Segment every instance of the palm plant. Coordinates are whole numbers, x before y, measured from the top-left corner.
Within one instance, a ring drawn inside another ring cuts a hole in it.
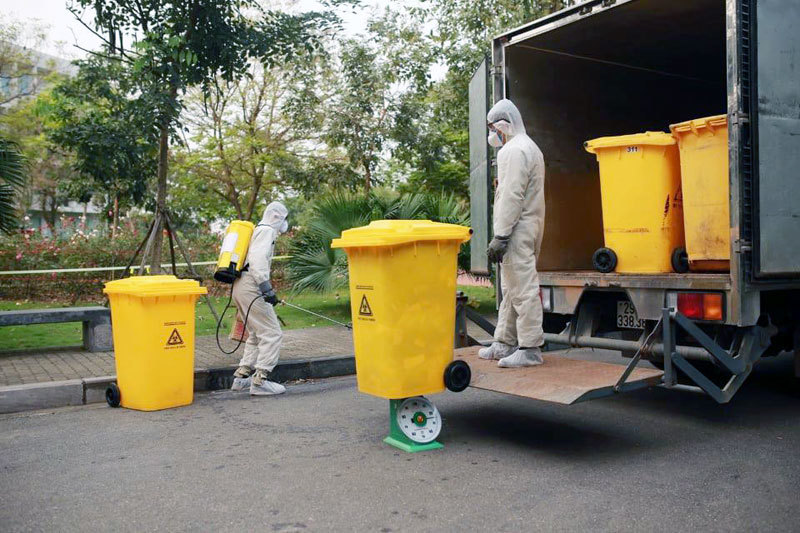
[[[19,220],[17,215],[16,196],[18,191],[23,187],[25,177],[24,172],[25,160],[16,144],[6,139],[0,138],[0,231],[9,234],[19,226]]]
[[[322,197],[314,202],[312,219],[305,231],[298,238],[292,248],[292,257],[289,263],[289,275],[295,291],[309,290],[326,291],[344,288],[348,283],[347,261],[345,253],[339,249],[330,249],[332,239],[340,237],[343,230],[366,225],[372,220],[387,219],[427,219],[438,222],[469,225],[469,209],[452,195],[422,193],[401,195],[386,189],[374,189],[369,193],[336,192]],[[460,265],[467,260],[469,254],[462,251],[459,258]]]
[[[373,206],[368,195],[339,191],[322,197],[316,201],[313,207],[313,216],[306,230],[298,238],[292,248],[292,257],[289,264],[289,272],[294,291],[311,290],[323,292],[346,286],[348,281],[346,256],[341,249],[331,249],[330,244],[333,239],[339,237],[344,230],[364,225],[370,222]]]

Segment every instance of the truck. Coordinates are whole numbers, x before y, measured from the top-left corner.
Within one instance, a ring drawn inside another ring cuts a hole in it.
[[[529,136],[542,148],[546,164],[546,209],[545,234],[538,263],[545,316],[545,341],[554,345],[611,349],[631,358],[627,367],[601,386],[589,385],[575,398],[586,399],[652,385],[706,394],[722,404],[731,400],[760,358],[793,350],[796,371],[800,377],[800,93],[800,2],[780,0],[588,0],[508,31],[491,40],[491,53],[473,76],[469,89],[470,181],[472,227],[471,272],[487,276],[492,270],[485,251],[491,236],[494,154],[487,142],[486,113],[492,103],[507,97],[520,108]],[[584,141],[600,137],[663,130],[671,123],[718,114],[727,114],[729,142],[730,271],[650,274],[601,273],[592,268],[592,255],[604,242],[598,167],[595,158],[584,149]],[[687,309],[685,302],[702,301],[705,294],[722,295],[723,318],[707,319],[700,308]],[[636,383],[630,379],[643,358],[663,371],[655,378]],[[471,318],[491,332],[492,325],[467,308]]]

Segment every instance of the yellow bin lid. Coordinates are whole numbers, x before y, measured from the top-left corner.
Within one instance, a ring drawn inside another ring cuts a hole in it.
[[[427,220],[379,220],[371,222],[370,225],[343,231],[341,237],[332,241],[331,248],[376,247],[391,246],[420,241],[457,241],[461,243],[469,241],[472,232],[471,228],[453,224],[438,223]]]
[[[201,295],[207,293],[207,288],[200,286],[199,281],[188,279],[179,279],[172,275],[154,275],[152,276],[135,276],[109,282],[105,284],[103,292],[110,295],[121,294],[144,297],[179,295]]]
[[[598,138],[584,142],[584,148],[590,153],[596,153],[596,149],[615,148],[626,146],[642,145],[659,146],[667,146],[676,144],[675,140],[670,134],[663,132],[647,132],[643,133],[620,136],[611,136]]]
[[[713,134],[715,129],[727,128],[727,115],[723,114],[724,115],[718,115],[695,119],[675,124],[670,125],[670,129],[673,134],[679,133],[679,134],[691,132],[696,134],[703,129],[709,129]]]

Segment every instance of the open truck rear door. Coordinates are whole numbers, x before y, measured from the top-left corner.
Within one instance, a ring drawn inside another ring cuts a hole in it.
[[[743,84],[743,95],[749,102],[751,137],[750,147],[745,147],[743,152],[744,192],[742,200],[745,213],[744,221],[752,239],[751,279],[783,279],[800,277],[800,162],[800,101],[797,96],[800,85],[800,3],[781,0],[747,0],[742,2],[744,10],[749,10],[750,17],[741,19],[743,25],[750,25],[749,32],[742,32],[742,49],[746,56],[741,64],[744,70],[743,81],[751,80],[749,99],[747,85]]]
[[[484,59],[474,74],[469,85],[469,130],[470,172],[471,224],[472,229],[470,270],[476,274],[489,275],[489,264],[486,252],[489,240],[491,214],[490,210],[491,202],[491,170],[489,154],[489,146],[486,140],[487,127],[486,123],[489,101],[489,60]]]

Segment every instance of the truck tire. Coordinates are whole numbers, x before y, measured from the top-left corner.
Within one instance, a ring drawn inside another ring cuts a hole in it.
[[[688,255],[684,247],[679,247],[674,249],[671,255],[671,265],[674,272],[679,273],[687,273],[689,269]]]
[[[617,265],[617,255],[612,249],[604,247],[595,251],[592,258],[593,267],[598,271],[602,273],[609,273],[614,271]]]

